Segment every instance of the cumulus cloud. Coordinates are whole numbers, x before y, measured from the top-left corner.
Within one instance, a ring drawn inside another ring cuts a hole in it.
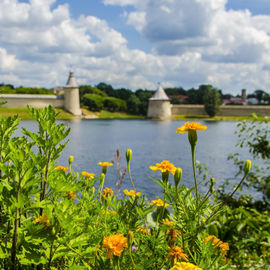
[[[33,85],[51,87],[65,83],[68,70],[72,64],[78,82],[94,84],[104,81],[111,84],[115,87],[125,87],[133,89],[143,88],[154,89],[158,81],[162,81],[166,86],[182,86],[186,88],[196,87],[204,83],[210,83],[228,92],[239,92],[242,87],[253,90],[258,88],[267,89],[270,79],[270,15],[259,15],[253,16],[249,10],[226,10],[227,0],[102,0],[105,5],[117,5],[123,7],[127,25],[132,26],[152,47],[152,51],[147,53],[140,49],[129,49],[129,39],[120,32],[112,28],[106,21],[94,16],[82,15],[75,19],[71,17],[70,10],[68,4],[58,5],[56,0],[29,0],[29,2],[20,2],[16,0],[1,0],[0,5],[0,80],[17,85]]]

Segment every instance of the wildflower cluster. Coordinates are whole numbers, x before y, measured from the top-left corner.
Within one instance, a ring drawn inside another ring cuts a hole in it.
[[[133,152],[128,148],[126,159],[132,189],[116,194],[111,187],[103,187],[111,183],[106,172],[114,164],[107,162],[98,162],[102,169],[100,176],[85,171],[78,173],[72,169],[73,155],[68,159],[69,167],[55,166],[55,161],[60,155],[66,143],[60,143],[67,138],[69,130],[63,123],[55,124],[56,113],[51,107],[43,110],[31,110],[32,116],[39,124],[39,134],[24,130],[25,137],[20,138],[11,137],[19,122],[14,118],[6,122],[0,118],[0,130],[5,137],[0,142],[0,147],[4,152],[0,152],[1,167],[0,176],[0,229],[0,269],[7,269],[109,269],[150,269],[181,270],[228,269],[229,265],[224,256],[229,249],[228,244],[219,239],[220,235],[210,235],[211,223],[218,214],[222,204],[216,205],[209,199],[212,194],[212,187],[203,197],[198,193],[195,167],[194,171],[194,187],[190,189],[180,182],[183,171],[167,160],[150,167],[151,171],[161,171],[161,179],[151,179],[162,188],[162,193],[151,201],[134,188],[137,181],[133,182],[130,169]],[[197,123],[187,123],[176,131],[182,133],[188,132],[192,151],[192,160],[194,160],[197,130],[203,130],[207,128]],[[251,167],[245,166],[245,176]],[[39,151],[31,151],[34,145]],[[174,181],[170,181],[171,176]]]

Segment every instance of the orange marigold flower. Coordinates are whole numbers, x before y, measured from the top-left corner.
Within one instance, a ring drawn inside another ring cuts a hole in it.
[[[47,215],[45,214],[43,214],[43,215],[37,218],[33,221],[34,224],[38,223],[42,224],[43,222],[45,225],[45,227],[49,227],[51,225],[50,220],[49,220]]]
[[[194,131],[199,130],[203,131],[207,129],[207,126],[201,125],[200,123],[194,122],[188,123],[190,122],[186,122],[185,124],[176,130],[176,133],[182,133],[182,134],[189,131]]]
[[[68,198],[71,199],[75,199],[76,197],[75,193],[72,191],[68,191]]]
[[[89,173],[85,171],[82,171],[81,174],[83,176],[86,178],[92,178],[96,175],[93,173]]]
[[[138,197],[142,194],[139,192],[137,192],[137,194],[135,190],[129,190],[131,191],[125,190],[123,190],[123,191],[126,196],[133,197]]]
[[[222,254],[226,255],[227,251],[229,250],[229,246],[228,243],[224,242],[223,243],[220,239],[213,235],[211,235],[205,238],[205,242],[212,241],[212,245],[216,246],[221,249]]]
[[[160,163],[156,163],[156,166],[150,166],[149,168],[154,171],[160,170],[161,172],[165,172],[169,171],[170,172],[174,175],[174,174],[176,170],[176,166],[175,168],[174,164],[171,163],[167,160],[165,160]]]
[[[117,233],[118,234],[107,236],[109,237],[105,237],[103,241],[103,247],[106,252],[107,250],[106,258],[111,259],[114,257],[112,256],[121,256],[122,253],[124,249],[128,247],[127,240],[127,238],[122,236],[124,235],[123,234]]]
[[[113,166],[113,164],[108,162],[100,162],[97,164],[103,167],[106,167]]]
[[[58,171],[59,171],[63,170],[62,171],[66,172],[68,169],[67,167],[62,166],[58,166],[54,169]]]
[[[163,207],[167,207],[170,205],[167,203],[163,202],[163,200],[159,199],[155,200],[151,200],[153,201],[149,204],[152,205],[157,205],[155,206],[160,207],[165,206]]]
[[[163,219],[162,218],[162,222],[167,225],[170,226],[174,226],[175,224],[175,222],[171,221],[167,218]]]
[[[177,237],[180,233],[180,231],[175,230],[177,229],[172,229],[168,232],[167,233],[167,239],[169,243],[169,245],[170,245],[174,244],[177,240]]]
[[[188,258],[186,257],[188,257],[180,247],[177,246],[173,247],[168,247],[170,251],[168,255],[168,260],[173,260],[174,265],[178,260],[182,259],[186,261],[187,262],[188,262]]]
[[[111,196],[112,198],[114,191],[113,190],[107,187],[103,190],[102,194],[103,192],[103,197],[106,197]]]
[[[203,269],[191,263],[185,262],[180,262],[176,263],[172,268],[169,269],[172,270],[203,270]]]
[[[137,230],[136,228],[136,232],[138,232],[144,234],[151,235],[150,229],[144,228],[146,229],[142,228],[138,228]]]

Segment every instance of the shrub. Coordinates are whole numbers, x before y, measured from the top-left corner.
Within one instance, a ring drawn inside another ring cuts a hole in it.
[[[104,105],[104,98],[102,96],[94,94],[85,94],[82,99],[82,103],[90,109],[88,110],[95,111],[99,111],[103,109]]]
[[[0,87],[0,93],[7,94],[37,94],[50,95],[54,95],[51,90],[50,90],[43,88],[24,87],[20,87],[16,88],[15,89],[9,86],[5,85],[5,86]]]
[[[83,100],[83,96],[86,94],[94,94],[99,95],[103,97],[107,96],[107,94],[101,90],[97,88],[93,87],[89,85],[80,85],[79,88],[80,99],[81,103]]]
[[[127,110],[127,106],[125,101],[117,98],[111,97],[108,97],[104,98],[104,108],[109,111],[113,112],[120,111],[125,111]]]

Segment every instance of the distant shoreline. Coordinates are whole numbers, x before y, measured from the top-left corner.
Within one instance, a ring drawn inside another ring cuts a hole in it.
[[[83,114],[82,119],[92,120],[99,119],[126,119],[143,120],[148,118],[138,115],[130,115],[125,113],[117,112],[110,112],[106,111],[96,112],[91,112],[82,108]],[[170,120],[175,121],[173,120],[199,121],[197,120],[204,121],[231,121],[250,120],[254,119],[250,116],[216,116],[212,118],[205,115],[172,115]],[[28,112],[27,108],[0,108],[0,115],[4,117],[10,117],[8,116],[18,115],[22,119],[31,119],[30,115]],[[62,120],[76,119],[81,118],[71,114],[67,112],[62,109],[56,109],[59,113],[57,119]],[[263,120],[263,117],[258,116],[258,120]],[[153,120],[160,121],[156,119],[151,119]]]

